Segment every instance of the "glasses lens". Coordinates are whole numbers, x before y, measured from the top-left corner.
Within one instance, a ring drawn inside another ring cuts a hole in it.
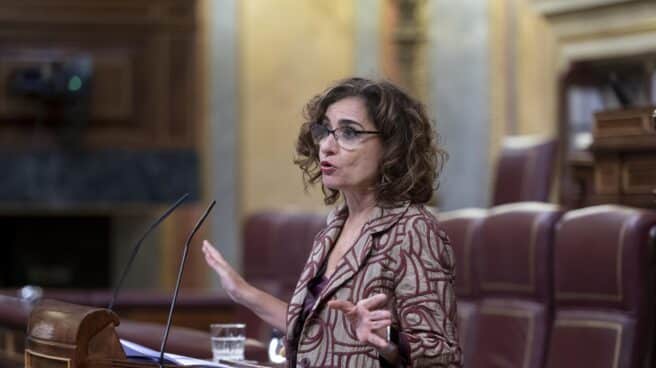
[[[361,136],[358,131],[352,128],[353,127],[339,127],[336,133],[338,137],[338,142],[345,148],[350,149],[356,147],[361,141]]]
[[[324,126],[322,124],[314,123],[310,125],[310,131],[314,142],[317,144],[326,137],[329,133],[328,129]]]

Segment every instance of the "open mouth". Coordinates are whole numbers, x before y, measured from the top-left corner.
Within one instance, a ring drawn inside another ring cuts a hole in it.
[[[320,168],[321,172],[325,174],[329,174],[335,171],[336,169],[337,168],[330,163],[326,161],[322,161],[320,164]]]

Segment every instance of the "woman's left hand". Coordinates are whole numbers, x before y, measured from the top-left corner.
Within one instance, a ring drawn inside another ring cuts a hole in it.
[[[386,303],[387,298],[385,294],[376,294],[368,298],[361,300],[356,304],[343,300],[333,300],[328,302],[327,306],[333,309],[342,311],[351,323],[356,333],[357,338],[361,342],[369,344],[381,350],[388,348],[389,344],[386,338],[386,328],[392,324],[391,313],[387,310],[381,310],[376,308]]]

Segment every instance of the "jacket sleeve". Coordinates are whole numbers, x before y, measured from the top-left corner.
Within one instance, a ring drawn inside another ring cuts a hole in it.
[[[461,367],[461,350],[458,342],[456,321],[457,317],[456,302],[453,285],[455,276],[454,257],[446,235],[439,229],[435,219],[427,216],[418,216],[408,221],[399,248],[398,262],[395,275],[395,306],[398,319],[398,346],[404,365],[408,367]]]

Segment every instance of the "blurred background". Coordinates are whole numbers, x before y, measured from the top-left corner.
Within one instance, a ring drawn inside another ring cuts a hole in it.
[[[0,0],[0,231],[3,255],[0,262],[0,288],[14,288],[29,284],[50,288],[105,289],[114,285],[135,241],[164,209],[187,191],[192,198],[148,238],[127,278],[125,287],[169,291],[173,285],[185,237],[211,199],[218,204],[194,243],[182,287],[189,289],[216,288],[216,280],[201,258],[200,239],[209,238],[239,270],[243,267],[242,228],[247,217],[264,210],[326,213],[318,188],[304,190],[299,170],[293,165],[294,145],[305,102],[334,81],[351,75],[391,79],[424,101],[450,156],[433,203],[442,211],[495,204],[500,158],[509,137],[522,136],[510,146],[535,141],[556,142],[546,200],[572,207],[595,203],[623,203],[652,208],[655,161],[639,155],[630,163],[639,169],[635,177],[613,156],[599,168],[590,153],[597,111],[630,110],[639,118],[636,129],[653,129],[644,109],[656,103],[656,2],[633,0],[275,0],[41,0],[19,1]]]
[[[158,350],[186,237],[212,199],[218,202],[191,245],[167,351],[203,358],[211,357],[207,325],[216,322],[246,322],[247,358],[268,361],[265,342],[280,336],[227,297],[199,251],[202,239],[209,239],[252,285],[289,301],[317,230],[323,228],[327,211],[319,188],[304,188],[299,169],[293,164],[294,147],[305,103],[335,81],[352,75],[392,80],[423,101],[450,157],[430,205],[451,237],[457,264],[458,315],[465,360],[517,363],[539,366],[548,347],[551,366],[580,365],[568,351],[588,352],[600,362],[632,367],[626,352],[653,366],[653,308],[645,275],[653,275],[653,262],[647,255],[648,226],[656,223],[653,213],[614,207],[585,208],[603,203],[656,209],[656,0],[0,0],[0,367],[22,367],[28,364],[25,346],[28,315],[41,297],[106,308],[136,243],[153,221],[186,192],[190,198],[146,238],[113,308],[120,317],[117,335]],[[486,334],[477,312],[479,296],[514,299],[496,309],[516,319],[502,318]],[[558,335],[572,326],[559,320],[575,302],[593,319],[576,322],[605,334],[603,339],[589,338],[574,327],[572,334]],[[532,203],[501,208],[497,205],[528,201],[548,202],[558,207]],[[509,311],[509,306],[530,305],[530,313]],[[553,334],[547,324],[556,305]]]

